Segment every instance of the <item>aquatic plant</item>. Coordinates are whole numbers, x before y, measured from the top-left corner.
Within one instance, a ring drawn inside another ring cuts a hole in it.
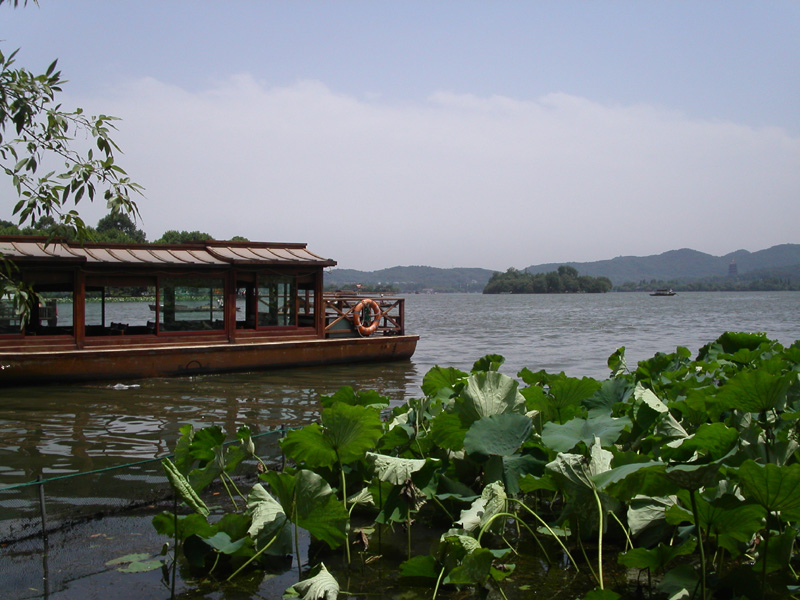
[[[183,428],[173,463],[164,462],[171,481],[192,514],[163,513],[154,519],[157,530],[180,541],[181,555],[192,568],[228,574],[268,563],[270,555],[294,553],[299,568],[298,528],[333,548],[377,535],[379,556],[383,527],[405,527],[408,557],[399,569],[409,582],[428,585],[434,598],[451,586],[491,587],[503,596],[505,587],[514,585],[514,566],[508,561],[526,539],[533,539],[544,562],[553,560],[547,548],[560,548],[571,568],[591,571],[596,587],[583,598],[612,599],[631,592],[626,581],[607,577],[609,560],[646,576],[649,593],[672,598],[782,598],[798,593],[800,514],[800,344],[784,347],[760,334],[727,333],[701,349],[694,360],[686,348],[658,354],[629,370],[623,347],[609,356],[610,377],[603,381],[523,369],[516,379],[500,372],[504,360],[496,354],[481,358],[469,372],[436,366],[423,377],[422,395],[390,410],[380,395],[346,388],[324,399],[319,422],[289,433],[280,445],[293,466],[263,473],[240,507],[232,471],[253,455],[247,431],[240,432],[238,445],[223,448],[221,430]],[[333,575],[321,568],[309,583],[293,587],[304,598],[334,597]],[[221,480],[231,499],[232,511],[204,506],[201,491],[214,479]],[[415,552],[411,533],[420,521],[440,528],[442,534],[430,552]],[[362,527],[352,527],[356,513]]]

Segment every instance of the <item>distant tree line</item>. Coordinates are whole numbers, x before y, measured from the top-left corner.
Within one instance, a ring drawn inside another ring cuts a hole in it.
[[[495,272],[483,290],[483,294],[499,294],[504,293],[527,294],[582,293],[605,293],[612,289],[612,282],[606,277],[581,276],[574,267],[563,265],[556,271],[535,274],[513,268],[509,268],[505,273]]]
[[[110,213],[99,220],[95,227],[86,227],[85,230],[89,241],[108,243],[133,244],[151,243],[156,244],[179,244],[204,241],[215,239],[209,234],[199,231],[189,231],[167,230],[159,239],[148,243],[146,233],[136,226],[135,222],[127,215],[122,213]],[[0,220],[0,235],[44,236],[69,240],[74,240],[76,236],[75,229],[64,225],[56,221],[52,216],[47,215],[40,218],[31,226],[20,227],[10,221]],[[246,237],[236,236],[231,241],[249,241]]]
[[[722,277],[707,278],[688,281],[674,280],[670,281],[656,280],[633,282],[627,282],[614,288],[615,291],[625,292],[638,291],[650,291],[661,288],[670,288],[677,292],[709,291],[800,291],[800,278],[781,274],[762,273],[756,276]]]

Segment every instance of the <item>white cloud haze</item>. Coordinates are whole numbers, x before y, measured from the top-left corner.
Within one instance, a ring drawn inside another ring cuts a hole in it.
[[[273,88],[245,73],[194,92],[150,78],[137,79],[108,90],[100,96],[69,99],[91,111],[123,116],[116,138],[126,154],[118,161],[147,191],[139,203],[148,239],[156,239],[165,229],[205,230],[220,239],[238,235],[261,241],[307,241],[311,250],[338,260],[340,267],[372,270],[396,265],[473,266],[497,269],[545,262],[597,260],[622,255],[646,255],[686,246],[719,255],[741,248],[755,250],[797,240],[797,224],[800,220],[800,140],[777,127],[756,128],[730,122],[703,120],[653,105],[606,105],[564,93],[552,93],[533,100],[437,92],[422,102],[393,102],[341,94],[318,81],[305,80]],[[84,209],[90,223],[104,213],[101,206]]]

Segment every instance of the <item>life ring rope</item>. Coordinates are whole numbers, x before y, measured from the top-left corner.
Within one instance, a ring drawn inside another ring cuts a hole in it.
[[[381,309],[377,302],[371,299],[367,298],[358,303],[353,310],[353,319],[354,325],[359,334],[363,336],[368,336],[376,332],[378,328],[381,316]],[[372,322],[368,325],[364,325],[361,318],[362,314],[365,309],[371,311],[372,315]]]

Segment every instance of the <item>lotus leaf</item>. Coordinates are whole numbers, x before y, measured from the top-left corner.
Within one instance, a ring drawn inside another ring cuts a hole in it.
[[[462,382],[469,374],[454,368],[444,368],[436,366],[427,372],[423,379],[421,387],[424,394],[428,397],[432,397],[438,393],[442,388],[451,391],[447,396],[451,395],[455,389],[460,386]]]
[[[259,476],[267,481],[277,497],[286,516],[297,525],[334,548],[346,541],[345,528],[350,516],[337,498],[326,481],[320,475],[308,470],[300,470],[296,475],[271,471]]]
[[[496,354],[490,354],[492,355],[487,355],[477,360],[474,364],[472,370],[473,373],[478,372],[497,371],[501,365],[505,362],[505,358],[503,356]]]
[[[676,546],[666,545],[660,542],[654,549],[636,548],[632,549],[618,556],[619,563],[629,568],[648,569],[652,571],[661,571],[675,558],[679,556],[692,554],[696,548],[697,542],[695,538],[690,538],[685,542]]]
[[[462,528],[469,533],[475,532],[481,528],[495,515],[507,511],[507,498],[503,484],[494,482],[487,485],[484,489],[480,498],[477,498],[469,508],[462,511],[459,520],[455,522],[463,527]]]
[[[265,490],[261,484],[255,484],[248,497],[247,506],[247,511],[252,521],[247,532],[256,542],[256,549],[261,549],[271,543],[268,552],[272,554],[287,554],[291,547],[291,532],[286,526],[288,519],[281,505]],[[273,539],[277,534],[278,538],[273,543]]]
[[[379,479],[389,482],[395,485],[401,485],[411,478],[412,474],[422,469],[429,460],[439,463],[437,459],[415,459],[401,458],[368,452],[366,455],[367,460],[372,464],[373,468]]]
[[[324,409],[330,407],[340,402],[350,405],[356,405],[380,409],[388,408],[389,404],[389,399],[381,395],[376,391],[372,390],[357,392],[350,386],[344,386],[331,396],[320,396],[320,402]]]
[[[370,408],[338,403],[334,406],[322,410],[322,426],[315,423],[308,425],[302,429],[289,432],[281,443],[281,447],[287,455],[298,461],[304,462],[310,467],[327,467],[338,463],[345,464],[362,459],[366,451],[374,447],[383,432],[379,412]]]
[[[782,409],[785,405],[788,391],[791,381],[789,377],[781,374],[773,374],[764,369],[742,371],[733,376],[720,390],[718,396],[718,402],[725,408],[734,409],[746,412],[758,413],[764,411]]]
[[[608,357],[607,361],[607,365],[611,372],[611,377],[615,378],[624,373],[627,369],[625,353],[625,348],[623,345]]]
[[[301,598],[301,600],[336,600],[339,594],[339,584],[326,568],[321,562],[318,571],[313,577],[306,579],[295,584],[285,592],[284,598]]]
[[[507,413],[505,414],[496,414],[481,418],[472,423],[464,438],[464,450],[469,454],[509,456],[514,454],[530,436],[532,429],[531,420],[523,414]]]
[[[605,415],[599,415],[587,419],[575,418],[562,425],[550,421],[544,425],[542,432],[542,442],[551,449],[557,452],[566,452],[572,449],[580,442],[589,445],[595,437],[599,438],[601,445],[610,445],[617,441],[622,431],[632,423],[628,417],[615,418]]]
[[[758,503],[770,512],[779,511],[783,520],[795,520],[800,519],[800,464],[779,466],[772,464],[761,465],[751,460],[747,460],[739,467],[738,478],[744,490],[745,497]]]
[[[468,376],[467,385],[462,391],[458,402],[462,419],[469,423],[473,422],[481,418],[496,414],[513,413],[523,414],[525,410],[525,400],[518,390],[518,382],[503,374],[496,372],[481,372]]]

